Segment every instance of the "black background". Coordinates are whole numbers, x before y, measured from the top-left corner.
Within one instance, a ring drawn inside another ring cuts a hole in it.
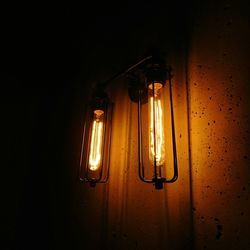
[[[0,244],[0,249],[82,249],[82,246],[74,246],[74,219],[71,214],[71,208],[74,204],[74,195],[77,178],[77,167],[71,167],[78,164],[80,144],[81,120],[84,102],[88,94],[92,81],[99,81],[110,77],[119,70],[131,64],[152,48],[162,44],[162,34],[171,34],[171,44],[186,44],[188,32],[188,28],[195,11],[190,1],[183,2],[177,1],[160,3],[155,1],[139,2],[129,1],[105,2],[84,2],[80,5],[66,4],[11,3],[1,6],[1,124],[1,139],[3,147],[1,165],[1,227],[3,239]],[[60,238],[61,242],[55,242],[55,238]]]

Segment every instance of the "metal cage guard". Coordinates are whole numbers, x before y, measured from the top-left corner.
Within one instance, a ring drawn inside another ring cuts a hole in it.
[[[167,69],[162,69],[167,72],[169,77],[169,92],[171,120],[172,134],[172,142],[173,164],[173,176],[170,180],[162,177],[157,177],[156,163],[154,159],[154,177],[151,179],[146,179],[144,173],[143,155],[142,144],[142,132],[141,109],[142,99],[144,94],[146,94],[142,92],[145,91],[139,87],[135,92],[138,94],[138,99],[135,99],[130,96],[131,100],[138,102],[138,171],[139,177],[143,182],[150,183],[154,183],[156,189],[163,189],[163,183],[172,183],[176,181],[178,177],[178,170],[177,157],[176,142],[173,105],[172,88],[171,78],[170,67]],[[135,64],[128,68],[116,74],[105,82],[97,84],[96,87],[97,91],[99,89],[103,91],[110,83],[125,75],[138,69],[144,64],[153,58],[152,54],[151,56],[146,57],[139,61]],[[103,179],[103,167],[100,171],[98,178],[91,178],[89,175],[89,170],[86,163],[83,178],[79,177],[81,181],[89,182],[91,186],[95,186],[97,182],[98,183],[104,183],[108,180],[110,172],[110,164],[108,164],[106,176],[105,175]],[[83,161],[84,148],[86,137],[86,120],[85,123],[81,148],[80,165],[80,172],[82,167]],[[109,133],[108,138],[105,138],[105,142],[107,139],[109,144],[111,140],[111,133]],[[110,118],[107,113],[105,120],[105,123]],[[155,135],[155,127],[154,129],[154,137]],[[112,105],[111,107],[111,114],[112,112]]]
[[[172,141],[173,165],[174,169],[173,176],[171,179],[167,179],[162,177],[160,178],[157,177],[156,168],[156,164],[154,161],[154,178],[150,179],[146,179],[144,175],[143,153],[142,146],[142,131],[141,110],[141,98],[139,98],[138,105],[138,162],[138,169],[139,177],[143,182],[150,183],[155,183],[156,190],[157,189],[162,189],[163,187],[163,183],[172,183],[176,181],[178,177],[178,165],[177,160],[176,139],[175,133],[174,116],[173,107],[172,88],[172,84],[171,79],[170,68],[168,69],[169,77],[169,85],[170,107],[171,118],[172,136]]]

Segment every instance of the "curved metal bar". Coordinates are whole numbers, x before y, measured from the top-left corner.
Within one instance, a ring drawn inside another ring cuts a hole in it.
[[[153,183],[153,181],[149,179],[146,179],[144,175],[144,169],[143,158],[142,154],[143,154],[141,146],[142,146],[142,142],[141,127],[141,93],[139,93],[138,110],[138,174],[141,181],[148,183]],[[141,90],[138,91],[141,92]]]
[[[138,62],[126,69],[119,72],[113,76],[109,79],[102,83],[100,83],[96,86],[102,88],[106,88],[109,84],[115,80],[116,80],[124,75],[125,75],[131,71],[145,62],[153,57],[151,54],[150,56],[148,56],[142,59]]]
[[[86,129],[86,119],[85,122],[83,130],[82,142],[81,149],[80,161],[79,176],[80,181],[85,181],[86,177],[84,174],[83,179],[81,173],[82,169],[83,165],[82,167],[83,153],[84,145]],[[86,166],[83,167],[86,168]]]
[[[110,151],[111,133],[112,129],[112,123],[113,107],[113,103],[110,103],[110,114],[107,115],[111,117],[107,117],[108,121],[109,123],[110,121],[110,129],[109,127],[110,132],[109,130],[108,141],[109,148],[108,150]],[[107,169],[107,174],[104,179],[105,180],[100,181],[100,183],[106,183],[108,181],[110,173],[110,152],[109,153],[108,155],[109,159],[107,160],[108,164]]]
[[[171,183],[176,181],[178,177],[178,168],[177,157],[176,142],[175,131],[174,118],[173,105],[172,90],[171,73],[169,68],[169,87],[170,103],[171,119],[172,133],[173,151],[174,169],[174,173],[172,178],[168,180],[167,179],[163,182],[166,183]]]
[[[157,178],[158,176],[157,170],[156,155],[156,130],[155,126],[156,121],[155,117],[156,113],[155,108],[155,83],[153,80],[153,87],[152,85],[153,95],[153,110],[150,112],[153,112],[153,129],[154,143],[153,141],[154,149],[154,178]]]

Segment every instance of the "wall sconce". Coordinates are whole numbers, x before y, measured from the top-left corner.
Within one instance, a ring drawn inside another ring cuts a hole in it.
[[[81,155],[80,162],[80,180],[87,182],[89,182],[91,186],[95,186],[96,183],[104,183],[108,180],[109,174],[109,166],[110,144],[111,129],[112,109],[112,104],[109,100],[107,95],[102,88],[97,88],[94,92],[91,100],[88,104],[87,113],[85,122],[83,135]]]
[[[156,189],[163,189],[163,183],[171,183],[176,181],[178,177],[177,157],[175,131],[174,120],[173,104],[170,67],[167,68],[164,61],[160,58],[155,56],[143,66],[142,71],[137,78],[141,79],[141,82],[133,83],[129,85],[129,95],[131,100],[138,103],[138,171],[140,179],[144,182],[149,183],[154,183]],[[167,151],[167,143],[171,143],[172,145],[173,173],[170,179],[166,178],[167,170],[171,168],[167,165],[167,159],[171,153]],[[169,127],[171,129],[171,133],[167,132]],[[167,112],[167,107],[169,107],[169,112]],[[169,89],[167,97],[167,88]]]
[[[174,120],[173,104],[170,67],[166,67],[164,60],[157,56],[148,56],[129,68],[117,74],[110,79],[99,86],[99,90],[94,93],[92,100],[89,106],[90,110],[86,120],[83,138],[81,160],[81,180],[87,181],[93,186],[98,182],[106,182],[109,176],[109,159],[111,127],[111,116],[112,106],[107,96],[103,90],[109,84],[113,81],[122,76],[127,76],[132,80],[128,87],[128,93],[132,101],[138,103],[138,168],[139,178],[144,182],[154,184],[156,189],[162,189],[164,183],[171,183],[177,180],[178,174],[176,144]],[[166,148],[168,140],[172,145],[173,173],[171,178],[167,180],[166,173],[168,168],[167,160],[169,153]],[[170,136],[166,124],[170,124],[171,131]],[[166,112],[166,107],[169,107],[169,112]],[[166,92],[168,87],[168,97]],[[171,140],[166,139],[171,136]]]

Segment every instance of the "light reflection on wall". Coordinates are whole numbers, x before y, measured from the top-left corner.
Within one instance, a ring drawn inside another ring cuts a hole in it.
[[[181,249],[186,245],[190,245],[191,233],[190,195],[189,174],[187,130],[187,118],[186,87],[184,79],[183,68],[179,61],[180,65],[175,67],[173,83],[174,105],[176,116],[177,147],[178,153],[179,171],[180,177],[176,183],[166,185],[163,190],[155,190],[153,185],[144,183],[139,180],[138,173],[137,116],[137,104],[131,102],[127,94],[127,83],[123,81],[114,84],[111,95],[115,104],[113,115],[113,131],[111,145],[111,161],[110,178],[108,184],[104,185],[98,185],[94,190],[86,186],[85,195],[85,213],[88,214],[96,228],[93,230],[88,231],[87,241],[93,241],[95,237],[104,245],[109,249],[153,249],[165,249],[166,245],[174,249]]]

